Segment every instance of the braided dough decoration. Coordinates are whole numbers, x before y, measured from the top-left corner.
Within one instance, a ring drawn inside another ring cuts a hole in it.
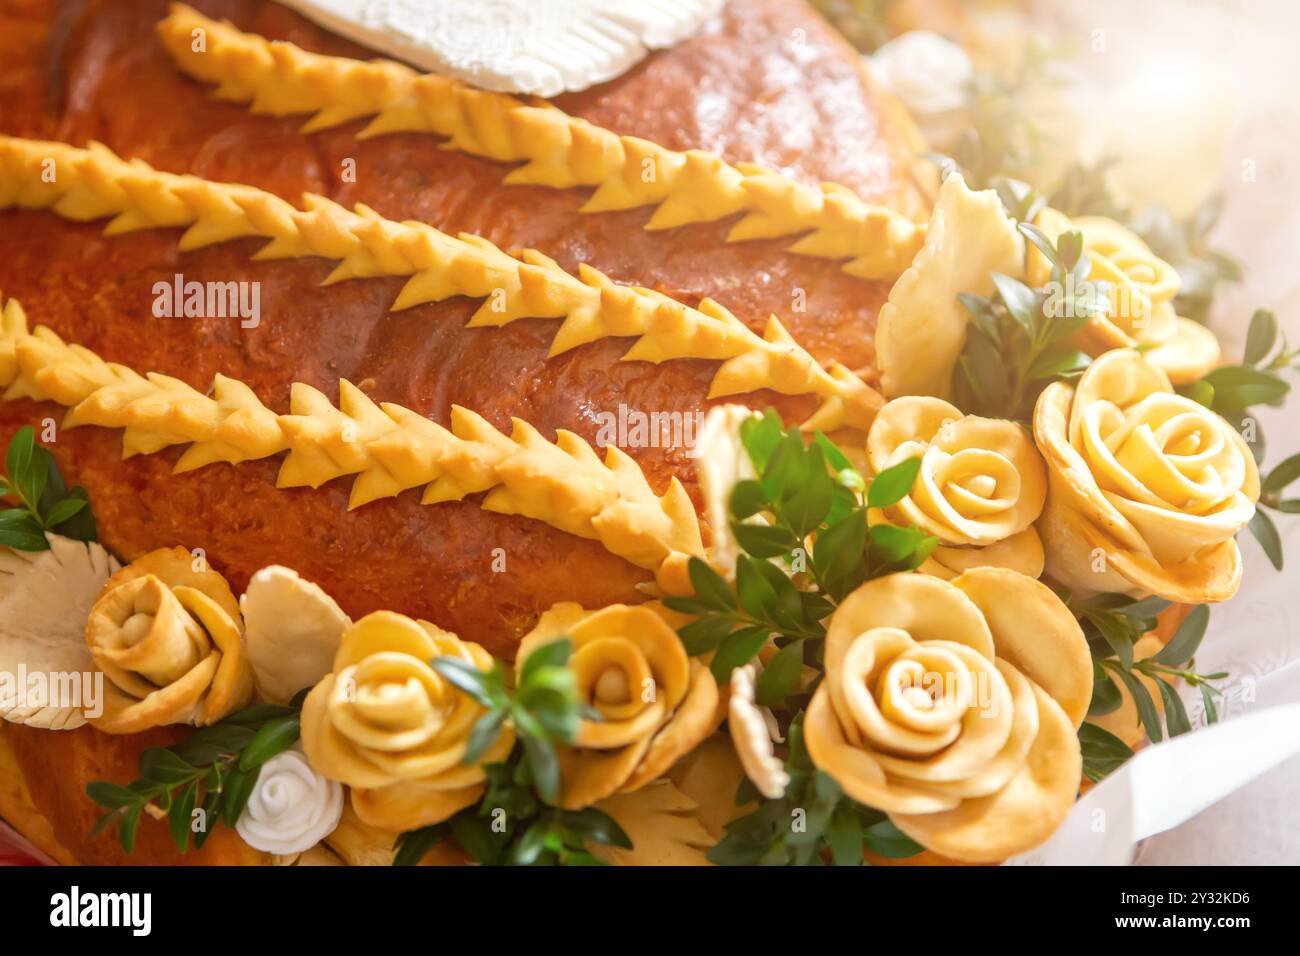
[[[774,315],[761,337],[715,301],[706,298],[696,310],[653,290],[619,285],[585,264],[574,277],[549,258],[531,249],[513,257],[481,237],[465,234],[455,238],[419,221],[389,221],[361,204],[354,213],[321,196],[306,195],[304,211],[270,193],[251,187],[156,171],[140,160],[124,161],[98,142],[84,150],[64,144],[0,136],[0,207],[49,209],[66,218],[85,222],[113,216],[104,233],[112,235],[143,228],[187,228],[178,245],[183,252],[249,235],[272,239],[254,258],[265,259],[316,256],[340,261],[325,283],[381,276],[410,276],[392,308],[398,310],[460,296],[485,300],[468,327],[503,326],[521,318],[564,319],[550,347],[551,356],[604,337],[638,337],[623,359],[653,362],[685,358],[722,361],[710,388],[709,398],[768,388],[787,395],[817,394],[824,402],[805,424],[808,429],[865,428],[881,401],[877,394],[839,362],[825,369],[790,336]]]
[[[824,182],[819,189],[801,185],[778,171],[748,163],[729,164],[715,154],[699,150],[673,151],[637,137],[620,136],[540,101],[532,106],[510,95],[478,89],[450,77],[421,73],[392,61],[365,61],[314,54],[288,43],[271,41],[208,18],[178,3],[157,26],[163,43],[183,73],[217,86],[218,99],[250,103],[252,111],[279,116],[313,113],[303,132],[313,132],[365,117],[374,117],[360,135],[366,137],[397,132],[425,132],[448,138],[445,147],[504,163],[523,163],[505,177],[506,184],[529,184],[554,188],[595,187],[582,212],[598,212],[657,206],[645,228],[664,229],[745,214],[727,235],[728,242],[804,235],[790,248],[794,253],[847,261],[844,271],[866,279],[893,280],[906,269],[924,240],[924,227],[889,209],[866,203],[847,187]]]
[[[603,461],[579,435],[560,429],[554,443],[517,418],[508,437],[472,411],[453,405],[450,430],[409,409],[388,402],[378,406],[351,383],[341,380],[338,407],[317,390],[299,382],[292,385],[289,415],[278,415],[265,407],[246,384],[218,374],[208,395],[181,381],[155,372],[143,376],[64,340],[44,326],[29,334],[25,314],[13,299],[0,311],[0,383],[4,399],[52,400],[69,408],[63,426],[90,425],[124,429],[124,456],[154,453],[172,445],[189,444],[174,468],[181,473],[215,462],[237,463],[288,452],[277,478],[278,487],[318,486],[334,478],[355,475],[348,507],[352,508],[423,485],[425,504],[461,499],[476,492],[488,492],[480,504],[485,510],[525,516],[578,536],[598,540],[612,553],[654,573],[665,591],[686,589],[688,558],[704,554],[697,515],[686,491],[675,477],[661,496],[654,493],[636,462],[616,447],[608,447]]]

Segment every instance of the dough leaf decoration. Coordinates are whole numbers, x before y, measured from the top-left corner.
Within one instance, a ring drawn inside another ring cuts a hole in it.
[[[298,382],[291,388],[290,414],[279,415],[264,406],[246,384],[218,374],[208,395],[176,379],[153,373],[144,376],[64,340],[44,326],[29,332],[22,310],[9,308],[0,331],[0,385],[5,399],[52,400],[69,408],[63,426],[91,425],[124,429],[124,456],[150,454],[175,445],[189,445],[174,467],[178,473],[216,462],[237,463],[287,452],[276,483],[282,487],[319,486],[338,477],[354,476],[350,508],[424,485],[423,504],[459,499],[484,491],[483,509],[525,516],[579,536],[599,541],[612,553],[654,573],[665,591],[686,588],[688,558],[704,554],[698,518],[684,487],[675,477],[662,494],[654,493],[635,461],[612,445],[602,459],[579,435],[560,429],[553,443],[519,418],[508,436],[468,409],[453,406],[450,430],[401,405],[377,405],[351,383],[341,381],[337,407],[322,392]]]
[[[506,175],[505,182],[558,188],[595,188],[582,211],[599,212],[656,206],[645,228],[655,230],[718,220],[744,213],[726,238],[733,241],[799,236],[793,253],[846,261],[845,272],[869,280],[893,280],[907,268],[923,241],[926,228],[885,207],[867,203],[846,187],[828,183],[816,188],[804,185],[773,169],[746,163],[728,164],[717,155],[700,150],[674,151],[633,136],[619,136],[539,100],[533,105],[511,95],[479,89],[443,75],[422,74],[400,63],[326,56],[243,32],[178,3],[158,26],[160,38],[180,70],[201,81],[217,85],[218,99],[249,104],[252,112],[282,116],[313,113],[302,129],[310,133],[371,116],[362,138],[397,132],[424,132],[446,138],[445,147],[500,162],[520,164]],[[204,32],[204,49],[192,48],[195,30]]]
[[[255,188],[158,171],[138,160],[127,162],[97,142],[82,150],[65,144],[0,136],[0,207],[47,209],[76,222],[109,218],[106,235],[147,228],[186,228],[178,246],[183,252],[251,235],[272,240],[254,258],[268,259],[316,256],[339,261],[325,283],[383,276],[409,276],[393,307],[398,310],[460,296],[485,300],[469,322],[470,327],[501,326],[523,318],[563,319],[549,351],[551,356],[604,337],[636,337],[624,359],[654,362],[686,358],[722,361],[710,389],[710,398],[767,388],[788,395],[817,394],[823,404],[804,425],[810,429],[866,428],[881,398],[838,361],[825,368],[790,336],[774,315],[761,336],[717,302],[705,298],[697,310],[649,289],[617,284],[593,268],[583,265],[576,277],[542,254],[528,249],[513,257],[477,235],[451,236],[419,221],[388,221],[361,204],[353,212],[323,197],[307,195],[302,211],[277,196]],[[101,381],[119,376],[114,401],[128,401],[144,384],[139,376],[100,362]],[[233,387],[226,400],[237,403],[246,399]],[[53,182],[45,173],[53,163]]]

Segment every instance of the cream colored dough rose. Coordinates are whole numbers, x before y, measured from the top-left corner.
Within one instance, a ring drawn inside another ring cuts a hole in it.
[[[580,809],[618,792],[634,791],[656,779],[709,735],[720,723],[718,686],[708,668],[689,658],[667,617],[671,615],[657,606],[613,605],[592,613],[573,603],[563,603],[546,612],[518,648],[517,669],[541,647],[568,635],[575,646],[568,666],[576,673],[579,698],[600,713],[600,721],[583,720],[574,747],[558,747],[563,788],[557,804],[567,809]]]
[[[1259,493],[1259,474],[1250,449],[1226,421],[1199,404],[1174,392],[1165,373],[1131,350],[1115,350],[1098,357],[1074,387],[1064,383],[1051,384],[1038,399],[1033,430],[1050,472],[1048,502],[1038,526],[1047,550],[1047,574],[1073,589],[1159,595],[1172,601],[1196,603],[1226,600],[1236,592],[1241,576],[1241,557],[1233,536],[1251,520]]]
[[[1147,359],[1164,371],[1175,384],[1186,384],[1199,378],[1217,366],[1222,353],[1214,334],[1198,323],[1176,315],[1173,300],[1180,288],[1180,277],[1175,269],[1154,254],[1140,237],[1111,219],[1091,216],[1070,218],[1056,210],[1047,207],[1040,212],[1035,223],[1055,242],[1062,233],[1074,230],[1081,232],[1091,265],[1088,279],[1107,282],[1111,287],[1109,314],[1094,316],[1079,334],[1079,344],[1094,356],[1114,348],[1147,346]],[[1039,287],[1048,282],[1050,268],[1045,257],[1031,245],[1028,274],[1029,285]]]
[[[825,645],[825,678],[810,703],[803,726],[810,757],[857,802],[885,811],[900,829],[927,848],[954,860],[994,863],[1043,842],[1068,814],[1079,785],[1082,763],[1076,731],[1087,712],[1092,692],[1092,664],[1084,636],[1073,615],[1047,586],[1014,571],[980,567],[948,581],[922,574],[901,573],[870,581],[844,600],[830,620]]]
[[[941,544],[923,570],[949,579],[967,568],[986,565],[1011,568],[1034,578],[1042,574],[1044,550],[1032,525],[1043,509],[1047,485],[1045,466],[1027,431],[1015,422],[963,415],[953,404],[931,396],[898,398],[885,405],[875,419],[867,436],[867,461],[874,474],[912,457],[921,457],[921,467],[911,492],[883,513],[884,521],[905,526],[911,524],[940,539]]]
[[[486,778],[482,766],[504,760],[514,744],[514,731],[508,726],[475,766],[461,765],[470,731],[484,710],[476,701],[447,682],[429,663],[435,657],[450,656],[488,671],[493,659],[482,647],[432,625],[382,610],[363,617],[344,633],[330,673],[309,692],[302,709],[302,746],[313,769],[352,788],[352,806],[362,822],[393,833],[434,824],[473,804],[483,792]]]
[[[110,577],[87,618],[86,639],[95,665],[106,675],[103,713],[88,721],[105,733],[130,734],[165,724],[189,723],[201,726],[213,723],[253,700],[253,680],[242,638],[242,624],[238,604],[225,579],[199,558],[180,547],[150,552]]]

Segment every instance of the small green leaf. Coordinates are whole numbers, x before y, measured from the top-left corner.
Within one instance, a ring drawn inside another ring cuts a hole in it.
[[[910,493],[920,468],[921,458],[917,455],[884,470],[872,480],[868,489],[867,500],[868,507],[883,508],[896,504]]]
[[[1300,453],[1289,457],[1275,466],[1262,483],[1261,490],[1263,494],[1275,494],[1283,490],[1294,481],[1300,478]]]
[[[618,823],[608,814],[594,807],[589,807],[578,811],[566,811],[560,815],[561,824],[572,830],[582,838],[606,845],[627,849],[633,849],[632,840]]]
[[[548,742],[531,735],[523,735],[521,739],[537,793],[548,803],[553,804],[559,797],[561,782],[559,762],[553,746]]]
[[[727,683],[734,668],[744,665],[754,658],[758,651],[768,640],[770,633],[766,627],[748,627],[739,629],[728,636],[719,647],[710,665],[711,671],[719,684]]]
[[[44,535],[38,535],[27,532],[7,529],[0,529],[0,544],[17,550],[31,552],[49,550],[49,544]]]
[[[157,747],[151,747],[142,752],[139,767],[141,777],[146,780],[163,784],[175,784],[185,782],[193,778],[199,770],[170,750]]]
[[[1088,716],[1103,716],[1117,710],[1122,705],[1122,695],[1118,688],[1101,667],[1094,662],[1094,673],[1093,694],[1088,711]]]
[[[863,835],[868,849],[880,856],[892,859],[906,858],[919,854],[924,848],[905,834],[892,822],[892,821],[886,820],[869,827]]]
[[[743,524],[734,521],[731,526],[733,534],[744,551],[757,558],[767,558],[784,556],[789,554],[801,543],[783,528]]]
[[[1282,571],[1284,562],[1284,558],[1280,536],[1272,520],[1263,509],[1257,507],[1248,525],[1249,529],[1262,548],[1276,570]]]
[[[779,703],[797,688],[802,673],[804,641],[798,640],[790,643],[778,651],[766,665],[756,684],[756,701],[759,705],[771,706]]]
[[[693,556],[688,563],[688,574],[697,600],[714,610],[724,612],[734,610],[736,606],[736,600],[725,580],[706,562]]]
[[[733,626],[733,621],[727,617],[709,616],[692,622],[682,627],[678,632],[680,638],[688,656],[694,657],[715,649],[730,632]]]
[[[542,668],[566,668],[573,651],[573,640],[566,636],[549,641],[534,650],[523,662],[520,674],[520,685],[527,684]]]
[[[1249,366],[1256,366],[1272,352],[1278,337],[1278,324],[1274,313],[1267,309],[1257,309],[1253,315],[1249,326],[1242,363]]]
[[[1150,741],[1157,744],[1164,738],[1159,713],[1145,685],[1128,670],[1118,666],[1114,666],[1112,661],[1111,670],[1125,686],[1134,702],[1142,725]]]
[[[738,482],[733,488],[729,500],[729,508],[732,518],[738,521],[742,521],[756,514],[769,508],[769,503],[761,485],[757,480],[747,480]]]
[[[34,444],[34,432],[31,426],[24,426],[17,430],[11,439],[6,456],[6,470],[12,484],[20,488],[25,485],[27,472],[32,455]]]
[[[1207,684],[1199,684],[1198,688],[1201,694],[1205,710],[1207,724],[1217,723],[1218,717],[1217,709],[1213,698],[1214,693],[1213,689]]]
[[[392,866],[417,866],[433,847],[445,839],[448,828],[446,824],[436,824],[401,834],[396,845],[396,852],[392,862]]]
[[[1157,663],[1174,667],[1184,665],[1194,657],[1207,631],[1210,614],[1209,606],[1202,604],[1194,608],[1183,621],[1173,637],[1152,659]]]
[[[65,498],[52,505],[45,517],[46,524],[52,528],[70,519],[87,506],[87,501],[77,498]]]
[[[755,468],[759,473],[763,472],[780,443],[784,433],[780,417],[774,410],[769,409],[761,416],[755,416],[742,422],[740,428],[741,441]]]
[[[119,841],[125,853],[130,854],[134,851],[141,814],[144,806],[137,806],[126,810],[122,818],[119,829]]]
[[[445,655],[431,659],[429,665],[451,684],[472,698],[483,707],[490,708],[497,706],[499,702],[497,697],[493,692],[494,688],[490,673],[479,670],[473,663]]]
[[[128,807],[142,802],[141,795],[137,792],[126,787],[103,781],[94,781],[86,785],[86,791],[91,800],[100,805],[110,809],[118,809]]]
[[[186,852],[189,845],[193,813],[197,803],[198,781],[194,781],[184,788],[173,804],[168,815],[170,832],[174,842],[180,852]]]
[[[462,766],[474,766],[499,738],[507,713],[503,710],[493,710],[485,713],[475,722],[467,739],[465,752],[461,760]]]
[[[269,722],[258,730],[241,753],[238,765],[241,771],[247,772],[259,767],[268,760],[289,748],[298,741],[300,734],[300,716],[296,714]]]
[[[1170,738],[1189,732],[1191,728],[1189,719],[1184,705],[1176,690],[1167,681],[1157,678],[1156,683],[1164,704],[1165,718]]]
[[[1003,303],[1012,317],[1032,340],[1039,310],[1037,294],[1022,282],[1009,276],[996,272],[991,274],[992,280]]]
[[[1101,727],[1094,724],[1085,722],[1078,731],[1083,759],[1084,775],[1094,783],[1104,778],[1133,756],[1133,751],[1120,739]]]
[[[221,801],[222,821],[229,827],[235,827],[251,796],[260,775],[260,767],[247,772],[241,771],[236,767],[227,774],[222,786],[222,797]]]
[[[847,803],[840,803],[833,812],[825,833],[826,841],[831,850],[833,865],[838,866],[861,866],[863,862],[863,831],[853,807]]]

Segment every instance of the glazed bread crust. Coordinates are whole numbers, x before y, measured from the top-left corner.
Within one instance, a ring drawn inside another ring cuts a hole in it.
[[[872,329],[889,285],[850,278],[836,262],[790,254],[787,240],[724,243],[731,220],[653,233],[642,228],[652,209],[583,215],[586,191],[501,185],[508,166],[441,149],[432,135],[399,134],[358,141],[362,121],[312,135],[298,132],[303,118],[268,118],[220,101],[177,70],[153,32],[168,7],[160,0],[71,3],[0,0],[0,133],[85,145],[91,139],[164,170],[256,186],[297,203],[304,191],[371,206],[389,219],[421,219],[448,233],[474,232],[507,249],[535,247],[571,271],[586,262],[618,281],[653,287],[692,305],[711,295],[759,332],[771,312],[821,361],[837,358],[875,383]],[[261,241],[240,240],[180,254],[175,229],[102,237],[102,223],[76,224],[42,211],[0,211],[0,291],[22,302],[31,321],[140,372],[158,370],[204,390],[217,372],[247,382],[270,409],[287,412],[290,383],[304,381],[334,398],[344,377],[376,400],[400,403],[446,425],[452,403],[472,408],[500,429],[518,415],[549,436],[562,427],[595,442],[599,413],[627,409],[688,414],[703,408],[716,361],[618,362],[628,340],[605,339],[547,359],[554,322],[524,319],[501,328],[464,328],[478,303],[460,298],[389,313],[403,279],[362,279],[321,287],[333,264],[319,259],[253,262]],[[104,544],[126,561],[161,546],[201,547],[238,593],[263,565],[282,563],[323,586],[353,618],[382,607],[428,619],[507,657],[541,610],[564,599],[590,607],[645,599],[635,586],[650,576],[588,541],[522,518],[484,512],[474,500],[422,506],[415,491],[347,512],[347,480],[312,489],[276,489],[273,459],[170,474],[179,450],[120,461],[120,433],[88,427],[60,432],[51,449],[68,477],[88,487]],[[804,182],[833,181],[915,216],[923,202],[908,177],[914,133],[896,106],[872,88],[854,52],[807,6],[775,0],[732,0],[694,39],[653,56],[617,81],[555,101],[574,116],[675,149],[702,148],[784,170]],[[14,727],[12,747],[61,843],[84,862],[114,862],[112,839],[84,842],[96,809],[83,797],[86,779],[129,779],[138,746],[87,730],[51,735]],[[187,281],[260,282],[260,325],[242,329],[238,318],[156,318],[153,285],[180,273]],[[196,2],[202,13],[312,51],[367,59],[374,54],[329,35],[276,3]],[[675,473],[698,496],[685,448],[627,448],[658,492]],[[62,413],[54,404],[0,402],[0,439]],[[756,392],[740,400],[807,416],[815,402]],[[163,828],[160,841],[141,844],[154,863],[168,858]]]

